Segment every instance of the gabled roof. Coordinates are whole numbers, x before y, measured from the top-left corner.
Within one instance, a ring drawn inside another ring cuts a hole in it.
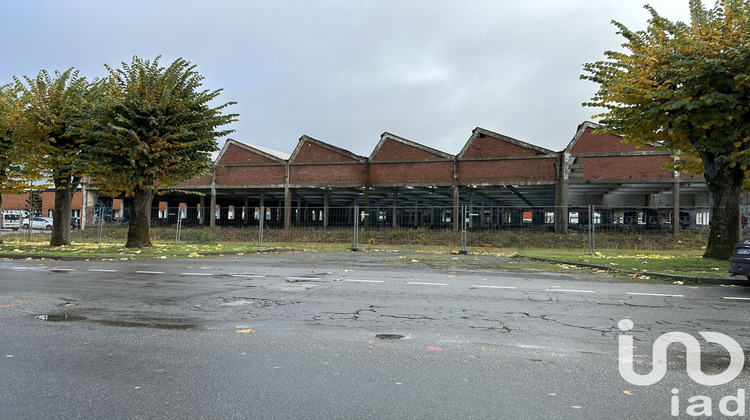
[[[556,155],[556,152],[539,146],[534,145],[494,132],[478,127],[472,131],[472,135],[467,142],[458,155],[459,160],[467,156],[475,145],[475,141],[478,139],[487,138],[492,138],[505,143],[509,144],[511,149],[525,149],[526,153],[522,153],[522,155],[548,155],[552,156]],[[519,154],[511,154],[506,155],[488,156],[485,157],[508,157],[519,156]]]
[[[400,159],[377,159],[378,154],[379,154],[389,140],[393,141],[411,148],[418,150],[423,158],[420,160],[450,160],[454,159],[454,156],[444,152],[429,147],[386,132],[381,135],[381,139],[369,157],[370,161],[383,160],[415,160],[410,158]]]
[[[600,134],[596,133],[586,134],[588,129],[592,131],[604,126],[593,122],[587,121],[580,124],[575,135],[563,152],[570,154],[582,138],[586,141],[580,145],[588,149],[588,153],[628,153],[637,151],[641,153],[652,152],[661,154],[673,152],[657,145],[659,144],[648,143],[636,148],[634,143],[623,142],[623,136],[612,134]],[[596,137],[596,141],[594,142],[594,136]]]
[[[260,146],[247,144],[233,139],[228,139],[224,146],[216,158],[214,163],[220,163],[229,149],[232,147],[238,147],[253,154],[255,154],[275,162],[282,163],[289,159],[290,155],[286,153],[263,147]]]
[[[324,149],[327,155],[331,159],[318,160],[314,161],[310,160],[304,160],[303,162],[311,163],[324,162],[330,162],[353,161],[361,163],[365,162],[366,158],[357,155],[349,151],[313,138],[303,134],[299,141],[289,160],[291,162],[297,162],[301,155],[305,153],[304,149],[305,144],[312,145],[316,147]],[[340,158],[336,158],[337,155]]]
[[[603,126],[600,124],[588,121],[582,122],[584,123],[579,124],[575,135],[568,145],[565,149],[564,152],[570,153],[573,148],[583,134],[587,128],[597,129]]]

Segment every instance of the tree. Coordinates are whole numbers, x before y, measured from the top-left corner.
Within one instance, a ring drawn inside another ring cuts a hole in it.
[[[19,144],[17,137],[13,135],[20,113],[18,93],[11,85],[0,86],[0,213],[2,209],[2,194],[20,194],[33,183],[42,179],[41,171],[33,165],[34,160],[28,160],[28,150]],[[0,237],[0,243],[2,243],[2,237]]]
[[[52,180],[55,188],[54,209],[54,220],[50,242],[51,246],[70,245],[70,239],[72,208],[72,200],[88,162],[86,155],[81,152],[85,138],[80,135],[80,126],[83,122],[82,118],[89,102],[89,84],[84,77],[78,77],[78,72],[71,68],[64,72],[55,72],[53,77],[44,69],[34,78],[26,77],[22,80],[14,76],[14,87],[20,94],[21,111],[13,133],[18,146],[25,152],[26,162],[32,166],[39,167],[42,173]]]
[[[203,77],[195,71],[195,65],[183,59],[178,59],[166,68],[160,66],[158,56],[153,62],[134,57],[131,64],[123,63],[119,70],[106,65],[109,75],[102,83],[106,94],[100,104],[92,110],[93,135],[98,139],[86,149],[97,164],[97,169],[92,173],[102,192],[117,196],[133,198],[126,247],[151,247],[150,234],[151,208],[155,192],[159,189],[175,185],[180,182],[203,174],[211,167],[210,153],[218,149],[215,139],[234,131],[216,129],[237,120],[237,114],[222,114],[223,110],[235,102],[229,102],[214,108],[209,104],[220,95],[221,90],[201,90]]]
[[[633,32],[619,22],[612,21],[626,40],[624,52],[608,51],[604,53],[607,60],[585,64],[583,78],[599,84],[599,89],[592,101],[583,105],[606,108],[606,112],[596,116],[602,118],[603,132],[622,135],[625,140],[639,145],[651,143],[692,159],[682,159],[671,167],[677,170],[696,170],[695,160],[699,162],[713,202],[708,242],[704,257],[726,259],[732,254],[734,245],[739,239],[739,203],[743,180],[750,166],[750,32],[750,2],[735,0],[719,0],[712,9],[705,9],[700,0],[690,0],[691,23],[672,22],[660,16],[653,8],[646,6],[651,14],[646,30]]]

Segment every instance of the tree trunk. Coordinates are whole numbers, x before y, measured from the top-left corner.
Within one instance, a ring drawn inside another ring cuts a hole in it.
[[[53,225],[50,242],[50,246],[62,246],[71,244],[70,236],[71,232],[72,202],[75,191],[77,186],[75,181],[71,184],[67,178],[61,181],[55,181],[55,189],[53,219]]]
[[[712,155],[701,154],[705,169],[704,175],[712,200],[712,209],[708,242],[703,257],[726,260],[733,254],[734,246],[740,239],[739,232],[740,210],[739,212],[740,197],[744,173],[737,164],[733,169],[726,163],[716,161]]]
[[[154,195],[154,190],[148,190],[144,191],[136,191],[132,201],[132,205],[126,247],[129,248],[139,248],[152,246],[150,239],[151,208]]]

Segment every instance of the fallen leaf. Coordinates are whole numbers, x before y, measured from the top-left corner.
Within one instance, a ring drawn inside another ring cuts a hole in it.
[[[627,395],[634,395],[633,393],[627,390],[624,390],[623,393]]]
[[[254,331],[254,330],[247,328],[249,329],[245,329],[237,330],[236,333],[241,333],[246,334],[253,333]]]
[[[581,406],[573,405],[575,406],[569,406],[572,408],[576,409],[580,409],[583,407]]]

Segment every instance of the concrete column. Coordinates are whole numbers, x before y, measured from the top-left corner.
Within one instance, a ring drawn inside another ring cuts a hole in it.
[[[243,211],[242,210],[243,216],[243,225],[247,225],[249,222],[251,216],[251,212],[249,206],[249,198],[245,196],[244,200]]]
[[[459,175],[459,163],[458,156],[454,156],[453,175],[453,209],[452,214],[453,228],[454,232],[459,232],[461,228],[459,221],[460,203]]]
[[[398,226],[397,219],[397,206],[398,192],[398,188],[395,188],[393,193],[392,214],[392,225],[394,228]]]
[[[370,225],[370,171],[369,158],[365,162],[364,202],[364,211],[366,215],[364,221],[364,228],[368,229]]]
[[[216,195],[216,172],[214,168],[212,178],[210,200],[210,207],[208,212],[209,216],[209,227],[213,229],[216,225],[216,206],[217,202]]]
[[[557,181],[555,187],[555,214],[554,218],[555,224],[555,233],[560,234],[568,234],[568,203],[569,181],[568,161],[569,153],[563,152],[558,155],[557,164]]]
[[[457,185],[453,187],[453,208],[452,217],[454,233],[460,231],[460,225],[459,218],[460,206],[459,208],[460,200],[460,193],[459,188]]]
[[[468,220],[467,226],[469,229],[473,228],[473,216],[469,216],[474,213],[474,208],[473,210],[474,202],[474,196],[473,191],[470,191],[469,198],[469,204],[467,208],[467,212],[466,217],[468,217],[469,221]]]
[[[286,185],[284,195],[285,193],[284,204],[284,225],[285,229],[291,228],[291,214],[292,198],[292,194],[290,189],[288,185]]]
[[[289,183],[290,179],[290,171],[289,162],[287,161],[285,168],[285,172],[284,201],[284,225],[285,229],[290,228],[291,224],[291,201],[292,197]]]
[[[206,215],[205,196],[201,196],[199,200],[200,214],[200,218],[199,216],[198,223],[200,225],[205,225]]]
[[[300,226],[302,221],[302,200],[301,196],[297,196],[297,211],[295,217],[295,221],[297,226]]]
[[[264,195],[262,192],[260,195],[258,214],[258,221],[259,225],[260,225],[265,222],[266,209],[265,208]]]

